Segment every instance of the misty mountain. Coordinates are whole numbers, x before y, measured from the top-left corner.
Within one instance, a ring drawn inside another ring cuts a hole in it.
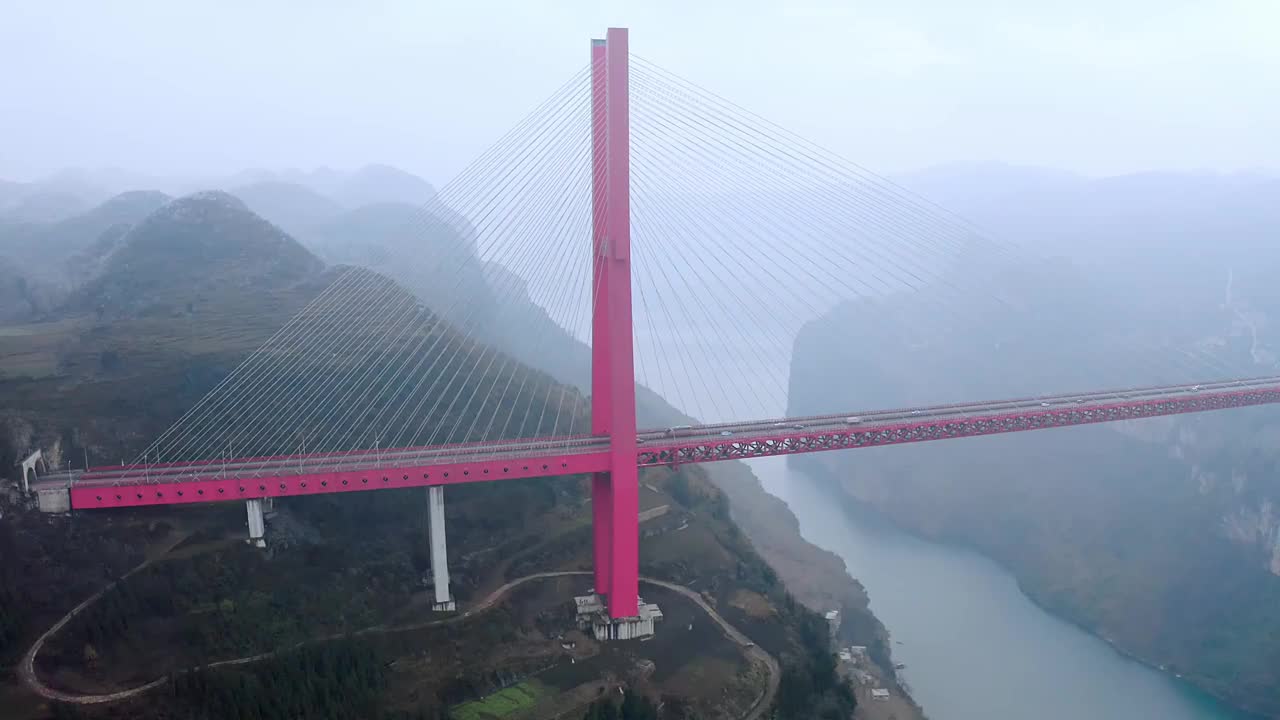
[[[69,258],[75,254],[92,250],[104,233],[113,228],[130,227],[170,201],[169,196],[156,191],[129,191],[113,197],[89,210],[50,226],[43,233],[37,251],[48,258]],[[104,248],[97,248],[100,253]]]
[[[38,233],[38,226],[27,223],[7,223],[0,221],[0,322],[17,322],[25,320],[48,309],[37,273],[27,267],[25,259],[32,237]]]
[[[98,276],[88,281],[73,297],[72,306],[112,313],[163,312],[191,312],[210,297],[263,283],[276,286],[299,282],[322,271],[323,263],[277,227],[251,212],[244,203],[227,193],[211,191],[180,198],[157,209],[118,239],[116,248],[107,256]]]
[[[171,189],[171,182],[164,177],[118,167],[68,167],[60,170],[40,180],[37,184],[59,188],[65,191],[70,191],[99,202],[110,196],[130,191],[150,189]]]
[[[288,169],[284,170],[250,169],[228,175],[200,173],[155,175],[118,168],[67,168],[32,182],[16,182],[0,179],[0,223],[52,223],[90,209],[113,196],[131,191],[156,190],[176,196],[213,188],[246,195],[251,207],[267,216],[278,210],[280,217],[271,221],[288,225],[288,220],[322,220],[321,214],[334,212],[324,201],[305,196],[301,190],[283,186],[298,186],[343,208],[350,209],[374,203],[399,202],[420,205],[435,196],[435,190],[427,181],[409,172],[388,165],[369,165],[352,170],[344,170],[322,167],[311,170]]]
[[[168,196],[155,191],[130,191],[114,197],[95,210],[68,221],[79,236],[63,241],[71,252],[64,264],[70,283],[73,287],[96,275],[120,242],[138,222],[171,200]],[[87,238],[93,238],[91,242],[85,243]]]
[[[57,293],[33,278],[33,274],[12,257],[0,255],[0,322],[22,322],[49,311],[56,304],[58,297]]]
[[[435,189],[425,180],[401,169],[384,165],[369,165],[352,171],[339,170],[323,167],[312,170],[289,169],[280,171],[261,169],[246,170],[215,182],[206,181],[206,185],[222,187],[232,191],[246,186],[287,184],[301,186],[329,199],[343,208],[352,209],[371,204],[398,203],[421,205],[435,196]]]
[[[0,220],[11,223],[46,223],[60,221],[92,206],[91,200],[71,192],[47,191],[38,191],[23,195],[15,200],[0,212]]]
[[[96,273],[116,242],[138,221],[168,201],[168,197],[158,192],[128,192],[107,200],[100,205],[57,222],[37,223],[0,224],[0,307],[0,316],[7,321],[26,321],[49,312],[65,298],[69,290]]]
[[[296,237],[301,237],[316,225],[330,221],[343,211],[342,206],[334,200],[302,184],[279,181],[266,180],[229,189],[230,193],[243,201],[250,210],[272,222]]]
[[[57,308],[52,322],[32,324],[38,345],[28,350],[23,331],[1,343],[0,353],[11,359],[4,369],[5,380],[16,379],[5,407],[22,407],[21,419],[49,444],[69,424],[92,429],[97,454],[123,452],[145,434],[159,432],[158,417],[175,417],[199,400],[200,395],[340,276],[362,294],[332,308],[332,314],[312,319],[311,334],[332,333],[334,342],[308,364],[332,364],[332,375],[349,378],[353,395],[411,407],[417,403],[387,366],[410,368],[425,346],[471,353],[475,338],[462,338],[454,327],[436,320],[420,299],[385,276],[347,266],[325,269],[324,263],[276,226],[255,214],[235,196],[219,191],[207,191],[171,200],[130,227],[114,226],[102,235],[115,240],[93,275]],[[581,397],[561,392],[549,379],[538,377],[520,399],[535,410],[516,414],[517,427],[535,435],[552,432],[538,424],[560,416],[542,411],[540,403],[564,403],[564,421],[579,424]],[[530,378],[526,370],[504,361],[468,379],[478,388],[492,388],[501,370],[503,380]],[[449,425],[470,421],[479,408],[460,402],[437,421]],[[77,404],[38,410],[34,397],[67,392]],[[459,389],[455,383],[414,383],[422,393]],[[344,448],[364,441],[363,437],[332,436]],[[329,434],[330,426],[299,427],[316,437]],[[274,408],[283,414],[298,410],[282,399]],[[278,381],[289,382],[292,365],[283,364]],[[5,297],[23,290],[0,282]],[[445,364],[433,364],[421,372],[446,372]],[[412,433],[419,425],[407,423],[397,430]],[[359,434],[368,430],[356,422],[350,431]],[[467,393],[479,404],[484,393]]]
[[[1280,270],[1280,216],[1274,179],[1265,177],[1156,174],[1096,180],[1050,177],[1033,172],[1024,183],[1008,178],[983,194],[983,178],[947,180],[971,204],[964,214],[1030,247],[1011,254],[964,256],[942,283],[878,303],[847,303],[802,329],[794,345],[789,412],[797,415],[1275,374],[1280,297],[1270,279]],[[1268,716],[1280,710],[1280,655],[1271,639],[1280,626],[1280,475],[1280,421],[1273,406],[1241,410],[791,459],[831,480],[832,492],[870,504],[913,532],[974,547],[1010,568],[1030,597],[1151,663],[1168,667],[1206,689]]]
[[[1015,166],[999,163],[975,163],[971,164],[952,164],[933,166],[897,176],[893,180],[903,187],[941,206],[958,212],[967,213],[975,207],[1017,198],[1028,193],[1056,193],[1074,190],[1088,179],[1068,171],[1028,166]]]
[[[1207,253],[1216,259],[1246,261],[1247,253],[1272,246],[1280,219],[1280,178],[1261,173],[1230,174],[1153,172],[1102,178],[1089,178],[1040,169],[994,165],[966,171],[954,166],[905,176],[899,182],[1003,240],[1034,248],[1041,253],[1060,254],[1076,261],[1102,265],[1117,262],[1125,270],[1140,262],[1161,263],[1185,260],[1189,255]]]
[[[136,182],[138,175],[120,170],[93,171],[78,169],[66,169],[33,182],[14,182],[0,181],[0,222],[17,222],[50,223],[59,221],[90,209],[115,194],[129,190],[154,188],[154,184]]]
[[[132,225],[168,201],[168,196],[154,191],[132,191],[115,196],[96,206],[54,222],[0,225],[0,249],[25,257],[31,267],[48,271],[60,270],[60,265],[73,255],[86,250],[95,243],[103,232],[116,225]]]
[[[226,187],[238,187],[263,183],[283,183],[300,185],[320,194],[327,196],[345,181],[351,172],[323,166],[307,170],[294,168],[279,169],[251,168],[239,171],[227,177],[219,178],[216,184],[220,184]]]
[[[387,165],[369,165],[344,176],[324,192],[344,206],[351,208],[377,203],[404,203],[420,205],[435,197],[435,189],[425,180],[405,171]]]
[[[373,204],[341,212],[313,224],[307,236],[317,251],[330,263],[374,264],[385,263],[394,259],[413,260],[428,256],[443,260],[446,255],[457,255],[459,265],[463,258],[476,256],[474,241],[467,240],[462,229],[412,204],[388,202]]]
[[[1200,314],[1213,305],[1232,304],[1234,315],[1254,314],[1269,306],[1271,319],[1280,307],[1280,296],[1272,279],[1280,264],[1276,249],[1280,231],[1280,178],[1264,173],[1146,173],[1096,179],[1057,174],[1033,168],[986,166],[972,176],[953,167],[903,178],[905,186],[921,190],[1008,247],[1016,247],[1012,255],[1026,259],[1063,257],[1094,279],[1121,290],[1121,302],[1145,307],[1149,321],[1169,320],[1186,311]],[[1255,318],[1260,330],[1267,318]],[[1280,342],[1264,331],[1265,340]]]
[[[328,263],[365,267],[387,276],[416,294],[428,307],[465,331],[474,329],[492,310],[493,301],[476,249],[473,234],[468,226],[439,207],[428,210],[406,203],[387,202],[368,205],[341,213],[301,234],[302,241]]]
[[[39,223],[21,222],[7,222],[0,219],[0,253],[24,257],[33,252],[38,245],[38,240],[45,225]]]

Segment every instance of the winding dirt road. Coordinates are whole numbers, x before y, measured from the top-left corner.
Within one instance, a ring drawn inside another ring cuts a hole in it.
[[[45,685],[35,673],[35,659],[44,644],[72,619],[123,580],[147,567],[149,559],[117,580],[108,584],[75,607],[37,639],[24,656],[19,668],[19,676],[27,687],[45,699],[81,705],[93,705],[120,701],[140,695],[165,683],[169,678],[163,677],[132,688],[106,694],[81,694],[64,692]],[[371,626],[351,633],[337,633],[307,640],[279,650],[210,663],[200,668],[213,668],[249,664],[306,645],[338,639],[343,637],[408,631],[460,622],[490,609],[517,587],[528,582],[549,578],[593,575],[586,571],[560,571],[530,574],[510,581],[497,588],[465,612],[442,619],[411,624]],[[715,611],[698,593],[684,586],[651,578],[642,578],[642,582],[667,589],[680,594],[698,605],[718,626],[729,639],[738,644],[750,658],[765,665],[769,672],[769,680],[764,690],[742,720],[759,720],[771,706],[780,682],[780,669],[776,660],[756,645]]]
[[[752,659],[764,664],[769,672],[769,680],[764,691],[744,716],[742,720],[759,720],[772,706],[780,681],[780,668],[776,660],[772,656],[756,645],[715,611],[698,593],[684,586],[651,578],[642,578],[642,582],[662,587],[680,594],[694,602],[712,618],[728,638],[737,643]]]

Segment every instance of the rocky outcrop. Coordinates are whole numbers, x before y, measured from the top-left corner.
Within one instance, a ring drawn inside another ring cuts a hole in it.
[[[1256,548],[1262,551],[1270,563],[1273,546],[1280,525],[1271,500],[1265,499],[1255,506],[1246,505],[1238,507],[1222,518],[1222,527],[1226,537],[1233,542],[1252,548]]]
[[[1271,557],[1269,568],[1272,574],[1280,577],[1280,528],[1277,528],[1272,548]]]

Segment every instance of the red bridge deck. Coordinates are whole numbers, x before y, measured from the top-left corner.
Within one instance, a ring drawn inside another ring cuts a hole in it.
[[[447,446],[253,458],[143,466],[92,468],[88,471],[48,476],[39,483],[43,487],[70,485],[72,508],[85,509],[209,502],[423,486],[596,472],[608,470],[608,438],[576,436]],[[1280,376],[1259,379],[880,411],[699,426],[675,431],[640,431],[636,462],[639,467],[707,462],[928,441],[1161,416],[1280,402]]]

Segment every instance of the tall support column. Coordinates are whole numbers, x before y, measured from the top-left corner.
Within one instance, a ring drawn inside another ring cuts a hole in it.
[[[609,349],[610,328],[608,308],[608,275],[605,264],[606,174],[607,170],[606,139],[606,115],[605,40],[595,39],[591,41],[592,112],[592,236],[592,313],[591,432],[597,436],[608,436],[611,405]],[[611,541],[610,507],[612,502],[611,479],[607,471],[593,474],[591,490],[593,530],[594,588],[598,594],[607,594],[609,588]]]
[[[607,297],[608,308],[609,416],[611,491],[608,513],[611,535],[608,587],[608,613],[613,619],[638,617],[638,470],[636,464],[636,417],[631,294],[629,155],[629,113],[628,36],[625,28],[611,28],[607,31],[605,51],[606,201],[604,226],[605,238],[604,273],[608,276]]]
[[[428,529],[430,548],[430,559],[433,577],[434,593],[433,609],[439,611],[451,611],[456,609],[455,603],[450,596],[445,524],[443,486],[430,486],[428,490]]]
[[[246,503],[249,533],[248,543],[260,548],[266,547],[265,538],[265,524],[263,512],[263,499],[248,499]]]
[[[612,537],[611,515],[612,501],[612,478],[609,472],[593,473],[591,489],[592,496],[594,587],[597,594],[606,595],[609,589]]]

